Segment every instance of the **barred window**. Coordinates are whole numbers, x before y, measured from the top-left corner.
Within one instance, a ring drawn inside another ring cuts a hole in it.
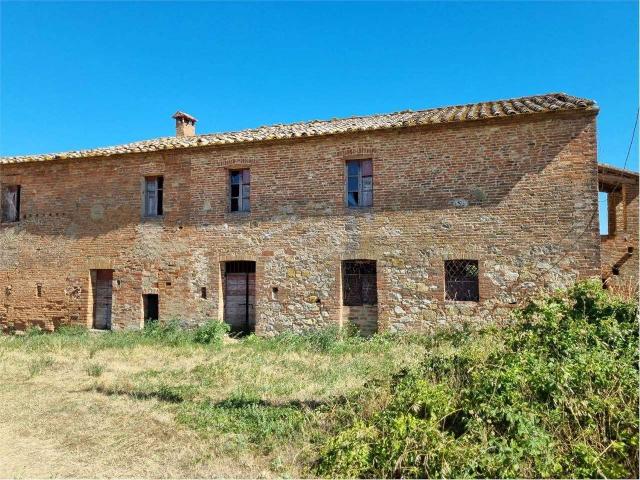
[[[342,262],[343,305],[348,306],[377,305],[376,262],[369,260],[347,260]]]
[[[163,176],[154,176],[152,177],[145,177],[145,216],[150,217],[163,215]]]
[[[447,300],[466,301],[479,301],[479,269],[477,260],[447,260],[445,263],[445,292]]]
[[[244,212],[250,211],[250,169],[243,169],[241,170],[234,170],[230,171],[230,210],[233,212],[239,211]]]
[[[347,178],[346,191],[346,202],[348,207],[367,207],[372,206],[373,200],[373,183],[372,160],[351,160],[346,163]]]
[[[17,222],[20,218],[20,195],[21,187],[18,185],[8,185],[2,187],[2,194],[0,200],[2,210],[2,214],[1,218],[2,222]]]

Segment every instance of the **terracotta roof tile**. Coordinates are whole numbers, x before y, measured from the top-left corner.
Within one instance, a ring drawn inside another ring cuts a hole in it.
[[[353,117],[321,121],[316,120],[285,125],[280,124],[233,132],[206,134],[189,137],[164,137],[115,146],[57,153],[6,157],[0,157],[0,164],[108,156],[130,153],[149,152],[214,145],[220,145],[257,142],[272,140],[337,134],[348,132],[379,130],[443,123],[470,121],[509,116],[573,110],[583,110],[598,111],[598,105],[592,100],[575,97],[562,93],[553,93],[512,99],[453,106],[416,111],[404,111],[386,114]]]

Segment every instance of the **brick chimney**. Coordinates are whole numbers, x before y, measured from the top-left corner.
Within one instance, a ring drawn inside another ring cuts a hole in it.
[[[178,111],[172,116],[176,121],[176,137],[183,137],[194,136],[196,135],[195,128],[195,124],[197,121],[197,119],[184,112]]]

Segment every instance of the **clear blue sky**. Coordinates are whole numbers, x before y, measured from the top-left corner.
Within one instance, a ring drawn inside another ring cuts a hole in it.
[[[598,123],[599,161],[621,166],[628,147],[638,101],[638,8],[636,3],[348,3],[77,3],[1,3],[1,69],[0,155],[10,155],[58,151],[108,145],[174,134],[171,114],[180,109],[197,116],[199,133],[240,129],[267,124],[432,107],[558,91],[595,99],[601,107]],[[637,171],[638,155],[634,147],[628,166]]]

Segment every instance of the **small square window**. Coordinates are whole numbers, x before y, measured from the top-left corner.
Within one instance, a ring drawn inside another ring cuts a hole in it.
[[[463,301],[470,301],[479,302],[479,269],[477,260],[447,260],[445,263],[445,296],[446,300]]]

